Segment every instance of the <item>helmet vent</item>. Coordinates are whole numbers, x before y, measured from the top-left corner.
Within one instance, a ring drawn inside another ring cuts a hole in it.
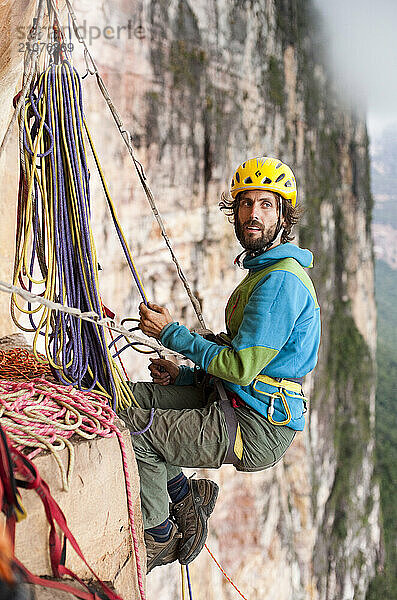
[[[247,184],[253,183],[252,179],[250,178],[252,177],[248,177],[244,179],[244,183]]]
[[[292,182],[289,180],[287,180],[284,185],[286,187],[292,187]]]
[[[242,164],[242,168],[245,168],[246,162],[245,162]]]
[[[276,166],[275,168],[277,169],[281,167],[282,165],[282,164],[280,161]]]
[[[275,181],[275,183],[277,183],[281,181],[285,176],[285,173],[282,173]]]
[[[231,187],[234,187],[235,183],[234,178],[233,178],[231,183]]]
[[[235,178],[238,183],[240,182],[240,176],[238,172],[235,173]]]
[[[269,178],[267,177],[262,180],[262,184],[268,184],[272,183],[272,180]]]

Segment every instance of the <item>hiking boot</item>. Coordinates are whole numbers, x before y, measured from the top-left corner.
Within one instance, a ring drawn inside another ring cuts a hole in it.
[[[155,567],[167,564],[173,562],[178,559],[179,551],[179,546],[182,536],[177,527],[173,522],[169,540],[162,542],[155,541],[152,535],[146,531],[144,533],[144,538],[146,547],[147,559],[147,574]]]
[[[183,499],[171,505],[171,516],[178,525],[178,530],[182,533],[182,537],[179,547],[179,562],[182,564],[188,564],[196,558],[201,551],[206,541],[208,530],[207,521],[214,509],[219,489],[218,485],[212,481],[205,479],[193,480],[195,479],[188,479],[189,492]]]

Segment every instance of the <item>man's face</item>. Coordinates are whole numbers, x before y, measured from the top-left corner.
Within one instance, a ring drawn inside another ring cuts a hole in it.
[[[246,250],[255,251],[263,249],[272,239],[276,231],[278,219],[278,206],[279,202],[277,194],[271,191],[257,190],[251,190],[243,192],[240,196],[239,206],[235,221],[235,232],[238,239],[241,244]]]

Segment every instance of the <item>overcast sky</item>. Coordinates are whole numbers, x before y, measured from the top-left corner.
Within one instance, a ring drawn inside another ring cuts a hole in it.
[[[366,107],[370,133],[375,134],[391,123],[397,123],[397,0],[313,0],[323,16],[328,42],[329,54],[338,84],[343,95],[348,94],[356,101],[360,101]]]

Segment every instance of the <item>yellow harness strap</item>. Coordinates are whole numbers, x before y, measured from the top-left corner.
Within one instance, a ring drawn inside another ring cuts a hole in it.
[[[233,450],[235,454],[240,460],[242,459],[243,451],[243,443],[241,433],[240,424],[238,423],[237,425],[236,436],[234,444]]]
[[[259,374],[255,379],[264,383],[278,388],[282,388],[302,395],[302,388],[301,384],[283,378],[280,382],[268,376]]]

